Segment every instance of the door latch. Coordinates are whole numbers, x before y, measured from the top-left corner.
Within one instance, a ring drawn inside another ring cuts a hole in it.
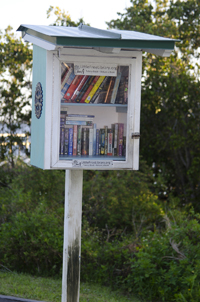
[[[134,139],[134,138],[139,139],[140,137],[140,133],[138,132],[133,133],[131,134],[131,138]]]

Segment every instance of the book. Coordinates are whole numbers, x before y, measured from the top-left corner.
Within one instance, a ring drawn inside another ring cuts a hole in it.
[[[84,121],[80,120],[82,121],[78,120],[66,120],[66,125],[77,125],[88,126],[92,126],[93,125],[92,121]]]
[[[95,116],[93,115],[76,114],[67,114],[66,117],[66,121],[69,120],[82,120],[89,121],[93,121]]]
[[[121,79],[121,73],[120,71],[117,75],[117,77],[116,77],[112,93],[110,103],[114,104],[115,103],[118,90],[120,81]]]
[[[99,76],[94,76],[93,78],[92,76],[91,82],[90,82],[88,87],[83,96],[80,102],[83,103],[84,103],[86,99],[96,83],[99,78]]]
[[[108,126],[104,126],[105,132],[105,144],[104,151],[105,149],[104,154],[107,155],[108,147]]]
[[[75,102],[75,101],[80,93],[81,90],[83,86],[87,80],[89,76],[83,76],[80,82],[74,92],[73,95],[72,95],[70,100],[72,101],[70,102]]]
[[[116,155],[121,156],[122,156],[123,148],[123,143],[124,125],[123,123],[119,123],[118,126],[118,154]]]
[[[98,80],[96,82],[88,95],[85,100],[85,103],[90,103],[91,100],[93,96],[103,81],[105,77],[106,76],[99,76]]]
[[[69,128],[69,140],[68,151],[68,155],[71,156],[73,155],[73,127]]]
[[[82,149],[81,154],[84,155],[88,155],[88,129],[85,127],[83,127],[82,130]]]
[[[100,155],[99,154],[99,129],[97,129],[96,132],[96,156]]]
[[[69,73],[70,68],[69,65],[66,69],[65,67],[65,71],[61,79],[61,90],[62,90],[66,82],[69,77],[70,74]]]
[[[61,101],[64,102],[65,102],[64,96],[66,93],[72,82],[75,77],[75,74],[73,72],[73,68],[70,68],[70,70],[68,72],[69,77],[68,78],[62,90],[61,91]]]
[[[117,156],[118,154],[118,123],[115,123],[113,127],[113,131],[114,129],[113,134],[113,156]]]
[[[81,118],[79,117],[84,118],[94,118],[95,116],[96,115],[92,115],[78,114],[67,114],[66,117],[71,117],[75,118],[76,117]]]
[[[79,124],[77,127],[77,155],[80,156],[81,156],[81,140],[82,132],[82,128]]]
[[[67,113],[67,111],[61,111],[60,116],[60,148],[59,152],[61,156],[62,155],[64,154],[64,134],[65,120]]]
[[[126,136],[123,136],[123,144],[122,155],[125,156],[126,156]]]
[[[108,129],[108,150],[107,154],[108,156],[112,156],[113,154],[113,133],[112,129]]]
[[[73,128],[73,156],[76,156],[77,154],[77,125],[74,125]]]
[[[96,153],[96,134],[97,130],[96,127],[96,123],[94,123],[93,126],[94,131],[93,132],[93,154],[95,157]]]
[[[106,84],[106,81],[107,83],[109,77],[107,76],[106,75],[102,82],[97,89],[90,101],[90,103],[95,103],[95,102],[97,99],[99,95],[103,89]]]
[[[117,95],[116,100],[116,102],[114,103],[123,104],[124,102],[124,95],[125,81],[125,77],[123,77],[125,76],[121,77],[121,80],[119,86]]]
[[[123,104],[127,104],[128,102],[128,77],[125,77],[124,86],[124,97]]]
[[[110,103],[111,99],[112,92],[114,85],[115,79],[116,78],[112,77],[111,76],[110,81],[106,95],[104,102],[105,103]]]
[[[100,155],[104,155],[105,153],[105,129],[100,129],[99,142],[100,140],[99,146],[100,144],[100,149],[99,151]]]
[[[80,103],[82,98],[83,98],[83,97],[87,90],[94,78],[94,76],[88,76],[88,77],[80,91],[80,93],[79,93],[74,101],[77,103]]]
[[[69,69],[68,63],[67,65],[65,62],[62,62],[61,65],[61,84],[63,80]]]
[[[65,128],[64,141],[64,155],[68,155],[69,141],[69,128]]]
[[[89,130],[89,151],[88,155],[91,156],[93,155],[93,143],[94,133],[93,135],[94,130],[95,129],[91,128]]]
[[[64,141],[65,129],[66,128],[62,127],[60,129],[60,155],[64,155]]]
[[[76,75],[71,83],[70,87],[69,87],[64,96],[64,99],[68,101],[71,101],[71,98],[75,90],[79,84],[81,80],[84,77],[81,75]]]

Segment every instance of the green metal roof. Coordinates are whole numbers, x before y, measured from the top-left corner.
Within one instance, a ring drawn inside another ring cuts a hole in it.
[[[84,25],[81,24],[79,27],[50,26],[30,25],[21,25],[18,29],[18,31],[22,31],[22,36],[26,38],[31,37],[47,42],[55,46],[74,47],[91,47],[116,48],[136,50],[142,50],[146,51],[153,50],[165,50],[171,52],[174,48],[176,40],[134,31],[120,30],[112,29],[114,30],[103,30]]]

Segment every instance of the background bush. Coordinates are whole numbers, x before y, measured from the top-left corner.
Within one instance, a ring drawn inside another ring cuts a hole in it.
[[[177,208],[178,198],[169,198],[168,202],[162,200],[163,180],[154,184],[151,170],[141,161],[141,171],[132,173],[128,171],[117,172],[91,171],[84,171],[83,200],[81,280],[94,282],[122,289],[126,292],[134,292],[142,299],[155,302],[170,301],[196,302],[199,298],[200,266],[200,245],[199,241],[200,231],[200,216],[188,208],[184,211]],[[62,268],[62,260],[64,201],[64,171],[44,171],[18,162],[15,168],[11,170],[7,167],[0,168],[4,181],[0,188],[0,264],[12,270],[40,275],[61,276]]]

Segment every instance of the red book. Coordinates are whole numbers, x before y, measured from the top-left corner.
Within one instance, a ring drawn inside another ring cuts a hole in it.
[[[77,154],[77,125],[74,125],[73,128],[73,156],[76,156]]]
[[[85,100],[89,94],[95,84],[99,78],[99,76],[95,76],[94,80],[92,82],[83,96],[81,100],[81,103],[84,103]]]
[[[75,101],[80,92],[82,88],[89,76],[85,76],[87,75],[83,76],[80,82],[74,92],[71,98],[71,101]]]
[[[69,88],[66,93],[65,92],[64,99],[67,99],[65,100],[70,101],[73,94],[76,88],[77,88],[83,77],[83,75],[76,75],[71,84]]]

